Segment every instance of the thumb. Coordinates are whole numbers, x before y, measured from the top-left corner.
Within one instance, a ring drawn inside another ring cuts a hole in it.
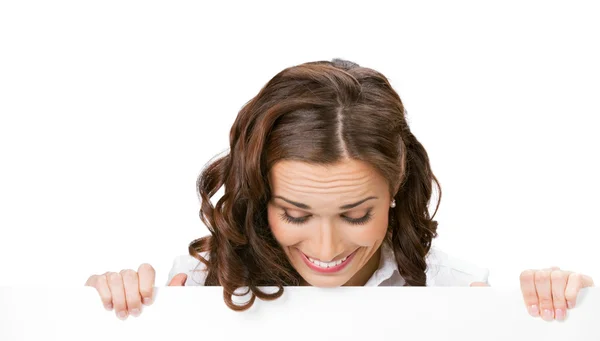
[[[175,275],[169,283],[168,286],[184,286],[187,279],[187,275],[184,273],[180,273],[176,275]]]

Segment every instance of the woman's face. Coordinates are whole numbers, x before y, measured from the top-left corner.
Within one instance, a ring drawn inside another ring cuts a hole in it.
[[[332,166],[319,166],[297,161],[281,161],[274,165],[269,175],[272,193],[268,206],[268,219],[270,227],[275,237],[284,250],[292,265],[309,285],[321,287],[334,287],[344,285],[364,285],[379,265],[379,248],[385,237],[388,224],[388,215],[391,200],[386,180],[369,164],[355,160],[349,160]]]

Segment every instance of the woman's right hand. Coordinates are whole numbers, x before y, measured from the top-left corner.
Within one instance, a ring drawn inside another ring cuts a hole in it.
[[[84,286],[90,286],[96,288],[105,307],[109,311],[114,308],[116,314],[120,319],[125,320],[129,315],[136,316],[140,316],[142,305],[151,305],[154,292],[153,291],[155,279],[155,269],[149,264],[145,263],[139,266],[137,273],[130,269],[123,270],[118,273],[114,272],[107,272],[101,275],[93,275],[89,277]],[[187,274],[182,273],[175,275],[168,286],[183,286],[187,278]]]

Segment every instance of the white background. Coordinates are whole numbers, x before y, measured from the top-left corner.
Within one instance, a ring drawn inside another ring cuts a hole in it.
[[[137,267],[147,261],[157,269],[157,285],[163,285],[175,256],[187,253],[188,242],[207,233],[198,216],[199,203],[195,190],[196,177],[212,157],[227,150],[230,127],[240,109],[281,69],[308,61],[344,58],[386,74],[406,105],[412,130],[428,151],[434,172],[442,184],[442,201],[437,216],[440,237],[434,243],[449,254],[491,269],[492,285],[518,287],[521,270],[555,265],[591,275],[600,283],[597,207],[600,188],[598,158],[598,124],[600,84],[599,11],[593,1],[441,2],[418,1],[402,3],[331,1],[267,2],[131,1],[4,1],[0,6],[0,286],[82,286],[91,274]]]

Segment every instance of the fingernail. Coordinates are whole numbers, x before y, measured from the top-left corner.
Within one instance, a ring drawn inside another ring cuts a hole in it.
[[[112,310],[113,306],[112,307],[112,303],[108,303],[110,304],[105,304],[105,309],[109,311]]]
[[[573,307],[575,306],[574,302],[571,301],[567,301],[567,305],[569,309],[575,308]]]
[[[125,311],[122,311],[118,312],[118,317],[123,320],[125,320],[127,316],[127,312]]]
[[[529,311],[530,315],[534,317],[538,317],[539,315],[539,311],[537,305],[532,305],[530,306],[529,307]]]
[[[143,299],[143,303],[146,305],[150,305],[151,303],[151,299],[148,297],[144,297]]]
[[[134,310],[133,308],[130,312],[131,315],[135,317],[139,316],[140,314],[140,310],[136,308]]]
[[[553,320],[554,316],[553,315],[553,311],[549,309],[544,309],[543,314],[543,319],[547,321],[549,321]]]
[[[561,320],[560,321],[564,320],[565,316],[565,312],[564,310],[559,308],[560,309],[556,309],[555,315],[557,320]]]

